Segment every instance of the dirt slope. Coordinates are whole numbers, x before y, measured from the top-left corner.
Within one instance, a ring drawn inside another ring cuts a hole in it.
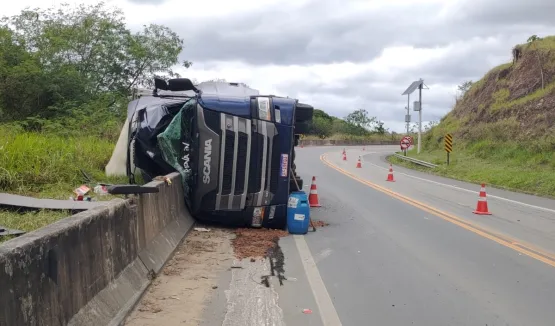
[[[441,136],[446,132],[452,132],[455,137],[465,143],[488,140],[496,143],[516,141],[525,144],[541,142],[540,146],[555,149],[555,81],[555,37],[547,37],[530,44],[522,44],[515,47],[521,51],[518,60],[495,67],[480,80],[476,82],[457,103],[453,109],[428,136],[431,141],[428,144],[429,150],[441,146]],[[542,90],[542,71],[543,72],[544,86]]]
[[[415,150],[408,155],[437,164],[437,168],[428,172],[475,183],[485,183],[491,186],[546,196],[555,198],[555,36],[541,39],[529,44],[518,45],[513,49],[507,49],[508,53],[517,49],[519,53],[518,59],[494,68],[485,74],[481,80],[476,81],[439,124],[424,134],[423,140],[424,150],[418,155]],[[450,156],[450,165],[446,165],[446,155],[443,138],[446,133],[453,134],[453,151]],[[394,163],[415,167],[403,161],[392,159]]]

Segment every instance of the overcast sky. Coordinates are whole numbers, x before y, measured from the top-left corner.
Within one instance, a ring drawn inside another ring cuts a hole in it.
[[[423,78],[429,89],[423,91],[423,121],[438,120],[452,108],[457,85],[466,80],[477,80],[492,67],[511,60],[511,48],[534,34],[541,36],[555,34],[555,1],[551,0],[273,0],[208,0],[194,1],[172,0],[112,0],[104,2],[124,10],[130,28],[135,29],[146,23],[164,24],[176,31],[186,41],[182,57],[193,62],[192,68],[181,72],[183,76],[203,80],[215,78],[224,78],[229,81],[244,82],[264,93],[294,97],[338,117],[343,117],[355,109],[364,108],[384,122],[391,130],[402,131],[407,97],[400,95],[412,81]],[[91,0],[21,0],[2,3],[1,15],[17,14],[24,7],[50,6],[62,3],[97,3]],[[416,100],[416,91],[410,101]],[[412,111],[414,122],[418,117]]]

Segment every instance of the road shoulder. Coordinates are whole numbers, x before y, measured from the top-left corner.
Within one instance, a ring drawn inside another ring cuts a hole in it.
[[[223,229],[212,228],[208,232],[193,230],[178,247],[174,255],[168,262],[153,282],[137,306],[127,319],[124,325],[133,326],[177,325],[198,325],[201,321],[208,298],[212,296],[217,288],[219,279],[225,269],[232,265],[233,255],[231,244],[233,233]]]

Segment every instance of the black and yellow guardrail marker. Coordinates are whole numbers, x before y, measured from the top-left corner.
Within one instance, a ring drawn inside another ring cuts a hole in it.
[[[451,134],[449,133],[445,135],[444,140],[444,146],[445,150],[447,153],[447,163],[449,166],[450,160],[450,154],[453,150],[453,138]]]

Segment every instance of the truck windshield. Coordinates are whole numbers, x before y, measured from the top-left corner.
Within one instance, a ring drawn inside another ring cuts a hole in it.
[[[191,99],[182,105],[165,129],[157,138],[159,147],[164,160],[168,164],[181,174],[184,181],[185,190],[187,193],[192,177],[192,169],[194,150],[194,138],[191,134],[194,132],[193,123],[195,114],[196,100]]]

